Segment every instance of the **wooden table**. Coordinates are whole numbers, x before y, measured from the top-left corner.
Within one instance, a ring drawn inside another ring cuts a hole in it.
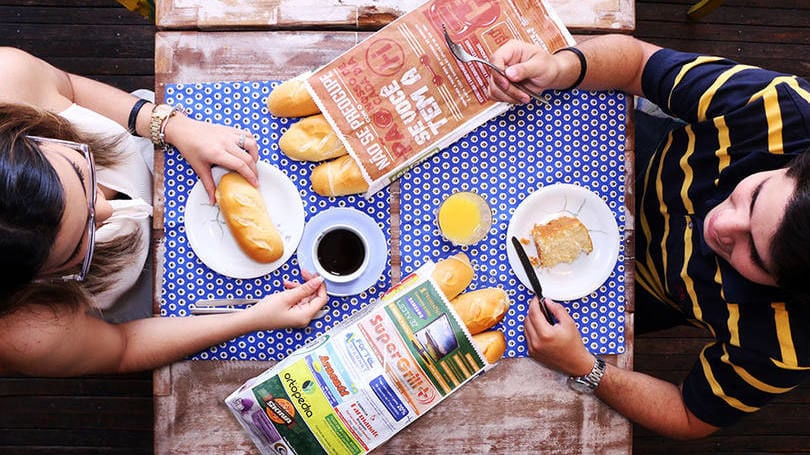
[[[631,454],[632,424],[592,396],[576,394],[566,386],[564,376],[548,369],[527,358],[502,360],[497,367],[463,387],[375,451],[379,453],[557,453],[561,454],[592,453]],[[156,35],[156,96],[162,100],[166,84],[181,82],[205,82],[239,80],[283,80],[317,67],[329,61],[367,36],[364,32],[263,31],[162,31]],[[155,454],[215,453],[257,453],[256,448],[224,405],[223,399],[245,381],[271,366],[271,362],[215,361],[181,361],[156,371],[154,375],[155,415]],[[625,234],[627,311],[625,333],[627,350],[624,354],[607,356],[607,360],[624,368],[632,368],[633,342],[632,292],[633,288],[633,216],[629,213]],[[155,237],[157,248],[156,283],[162,279],[160,245],[163,227],[163,157],[156,155]],[[398,185],[392,185],[392,250],[398,252]],[[627,182],[632,182],[632,128],[628,128],[627,151]],[[392,254],[395,283],[398,278],[398,254]],[[626,195],[628,207],[633,208],[632,193]],[[155,302],[161,297],[156,289]]]
[[[156,5],[156,24],[159,29],[173,30],[186,29],[214,30],[223,29],[259,29],[266,30],[311,29],[376,30],[421,4],[426,0],[247,0],[243,1],[223,0],[179,0],[163,1],[157,0]],[[613,31],[629,33],[635,29],[635,2],[631,0],[547,0],[571,32],[595,32]]]

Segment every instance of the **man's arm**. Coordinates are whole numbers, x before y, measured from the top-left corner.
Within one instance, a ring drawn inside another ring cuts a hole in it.
[[[651,55],[661,48],[625,35],[605,35],[584,40],[575,46],[585,57],[587,69],[579,88],[595,90],[616,89],[635,95],[642,95],[641,78],[645,66]],[[512,81],[525,83],[530,89],[539,93],[547,89],[564,89],[571,86],[579,77],[582,66],[578,57],[574,52],[564,51],[550,55],[540,47],[529,43],[511,40],[490,56],[493,63],[506,69],[506,74]],[[498,100],[512,102],[527,102],[529,97],[507,83],[505,79],[493,73],[490,88],[490,96]]]
[[[706,436],[719,429],[698,419],[685,405],[680,388],[675,385],[639,372],[634,372],[609,365],[595,393],[598,398],[630,420],[665,436],[680,439],[692,439]],[[570,376],[583,376],[589,373],[594,364],[594,356],[590,354],[582,343],[580,334],[575,323],[564,307],[554,301],[546,300],[548,308],[559,322],[553,326],[548,323],[540,311],[538,303],[535,299],[530,302],[525,328],[530,355],[539,362]]]
[[[685,405],[680,388],[673,384],[642,373],[630,371],[609,365],[607,370],[595,393],[598,398],[629,419],[657,433],[676,439],[695,439],[707,436],[718,430],[718,427],[707,424],[695,416]]]

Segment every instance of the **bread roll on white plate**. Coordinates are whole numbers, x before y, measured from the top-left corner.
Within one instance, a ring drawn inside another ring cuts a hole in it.
[[[257,188],[253,186],[237,173],[231,172],[222,176],[217,187],[215,195],[218,204],[227,224],[239,247],[252,259],[261,263],[270,263],[282,257],[284,251],[284,247],[281,235],[271,219],[261,194]]]

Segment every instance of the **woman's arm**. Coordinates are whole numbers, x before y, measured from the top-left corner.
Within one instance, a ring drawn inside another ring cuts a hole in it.
[[[597,397],[629,419],[653,431],[669,437],[681,439],[701,438],[715,432],[718,428],[701,421],[685,406],[680,388],[671,383],[643,374],[609,365],[595,393]],[[589,373],[594,364],[594,356],[590,354],[582,343],[580,334],[573,319],[560,304],[546,299],[548,308],[559,322],[551,326],[543,317],[536,298],[530,302],[525,328],[530,356],[538,361],[569,376],[583,376]]]
[[[575,46],[583,53],[587,64],[587,70],[579,88],[595,90],[616,89],[635,95],[642,95],[641,84],[641,77],[645,65],[651,55],[660,48],[656,46],[625,35],[605,35],[584,40]],[[549,55],[542,47],[512,39],[490,56],[493,63],[506,69],[506,74],[512,81],[525,83],[530,89],[539,93],[547,89],[565,89],[575,82],[579,76],[582,66],[577,55],[569,51],[564,51]],[[490,96],[497,100],[518,103],[528,102],[528,96],[511,86],[504,78],[493,73],[490,85]]]
[[[91,79],[65,72],[25,52],[11,48],[0,48],[0,80],[4,81],[0,89],[0,101],[31,104],[53,112],[60,112],[75,103],[105,116],[127,129],[130,113],[138,98],[133,95],[111,86]],[[258,185],[256,162],[258,158],[258,145],[251,132],[216,124],[196,121],[182,115],[175,115],[166,123],[165,140],[176,147],[189,163],[200,178],[213,204],[215,187],[211,171],[211,165],[219,165],[238,172],[254,185]],[[151,138],[150,127],[152,103],[148,103],[139,110],[135,124],[135,132],[142,137]],[[239,145],[241,136],[245,137],[243,150]]]
[[[5,370],[9,369],[21,374],[45,376],[72,376],[97,373],[119,373],[154,369],[178,360],[214,345],[254,331],[293,327],[305,327],[316,312],[328,302],[323,278],[315,277],[302,284],[284,283],[290,289],[264,298],[252,307],[242,312],[203,316],[141,319],[118,325],[110,324],[79,311],[65,313],[57,306],[30,305],[18,313],[0,320],[0,327],[5,329],[0,336],[0,362]]]

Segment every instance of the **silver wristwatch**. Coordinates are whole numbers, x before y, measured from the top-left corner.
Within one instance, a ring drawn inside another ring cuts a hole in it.
[[[598,387],[606,369],[606,364],[604,360],[596,356],[593,368],[587,375],[578,377],[572,376],[568,378],[568,385],[574,390],[580,393],[591,393]]]

